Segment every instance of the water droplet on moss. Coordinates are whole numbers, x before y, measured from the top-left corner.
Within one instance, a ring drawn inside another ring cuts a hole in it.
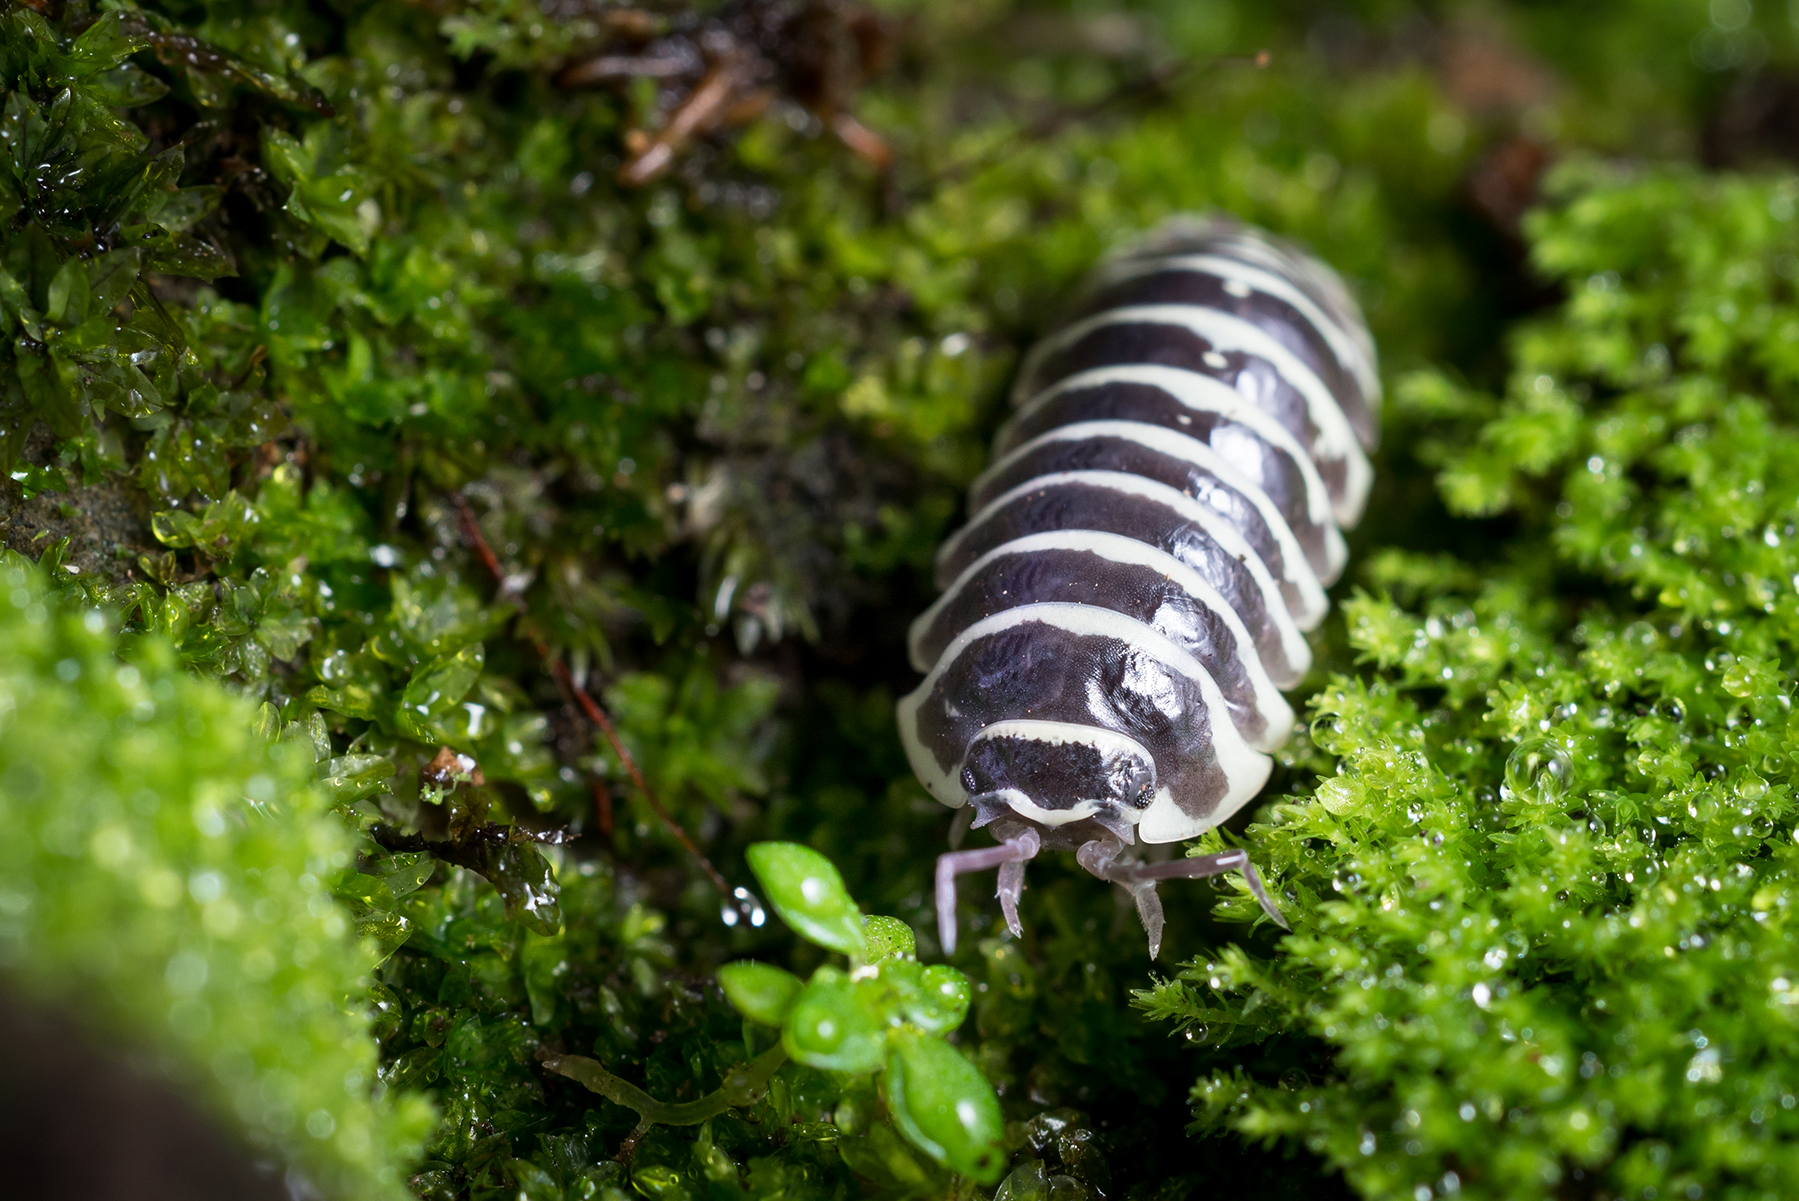
[[[752,928],[759,928],[766,923],[766,912],[760,900],[748,888],[738,887],[733,889],[731,895],[721,906],[721,919],[726,926],[733,927],[742,921]]]
[[[1504,792],[1507,799],[1533,800],[1545,804],[1556,804],[1566,792],[1572,772],[1571,759],[1566,750],[1548,738],[1531,738],[1519,743],[1510,754],[1506,762]]]

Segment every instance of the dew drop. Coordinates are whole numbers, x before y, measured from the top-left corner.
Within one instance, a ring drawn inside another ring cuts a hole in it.
[[[1545,804],[1558,803],[1565,793],[1571,776],[1572,766],[1569,753],[1548,738],[1532,738],[1520,742],[1509,755],[1505,768],[1505,790],[1509,798],[1531,800]]]
[[[737,887],[732,890],[731,896],[721,907],[721,918],[726,927],[735,927],[741,920],[752,928],[760,928],[766,923],[766,912],[758,897],[747,888]]]

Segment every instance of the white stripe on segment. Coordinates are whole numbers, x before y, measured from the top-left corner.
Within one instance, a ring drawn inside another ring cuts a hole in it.
[[[1324,296],[1326,306],[1333,308],[1344,316],[1350,333],[1362,348],[1367,362],[1378,370],[1378,356],[1374,341],[1363,314],[1342,277],[1333,267],[1315,257],[1296,250],[1290,253],[1283,253],[1284,260],[1290,264],[1294,277],[1310,284]],[[1220,249],[1224,254],[1239,253],[1249,262],[1255,258],[1234,247]]]
[[[1187,329],[1222,351],[1236,351],[1262,358],[1273,366],[1277,375],[1301,393],[1310,423],[1316,431],[1314,453],[1320,457],[1342,460],[1346,467],[1344,498],[1334,508],[1343,527],[1353,526],[1363,510],[1372,481],[1372,469],[1339,404],[1315,373],[1269,335],[1240,318],[1198,305],[1140,305],[1115,308],[1078,321],[1037,344],[1027,355],[1017,375],[1021,385],[1031,377],[1041,361],[1102,327],[1126,324],[1166,325]]]
[[[1139,364],[1093,368],[1061,380],[1028,400],[1000,430],[995,441],[1004,446],[1011,431],[1064,393],[1113,384],[1136,384],[1158,388],[1187,409],[1214,414],[1224,420],[1244,426],[1262,440],[1287,454],[1297,465],[1303,479],[1308,520],[1326,530],[1330,572],[1339,572],[1347,560],[1347,549],[1337,529],[1327,489],[1308,453],[1288,430],[1219,379],[1190,371],[1159,365]],[[1231,458],[1227,447],[1220,451]]]
[[[1197,820],[1182,813],[1163,787],[1144,815],[1138,831],[1149,842],[1164,842],[1191,837],[1233,813],[1258,792],[1272,770],[1272,758],[1249,747],[1230,722],[1217,719],[1229,710],[1215,681],[1198,660],[1151,628],[1115,612],[1080,604],[1040,604],[1004,611],[969,626],[953,641],[921,684],[897,703],[898,723],[906,755],[917,776],[933,796],[950,808],[959,808],[969,800],[958,779],[963,751],[947,771],[919,740],[917,714],[948,666],[974,641],[1028,623],[1044,624],[1081,636],[1120,639],[1119,629],[1134,626],[1121,640],[1145,648],[1155,659],[1198,683],[1206,709],[1211,750],[1228,784],[1213,817]]]
[[[1284,656],[1297,673],[1303,675],[1311,663],[1310,648],[1288,609],[1277,584],[1258,553],[1223,515],[1165,484],[1127,473],[1107,471],[1073,471],[1047,474],[1030,479],[994,499],[942,545],[935,560],[939,567],[953,558],[957,547],[1008,504],[1033,492],[1064,485],[1085,486],[1142,498],[1171,510],[1211,539],[1226,555],[1243,563],[1262,597],[1264,609],[1274,625]]]
[[[1004,788],[983,795],[998,799],[1017,814],[1046,828],[1052,828],[1088,818],[1101,811],[1102,803],[1084,799],[1063,810],[1046,809],[1035,804],[1026,792],[1015,788]],[[1128,811],[1132,817],[1141,817],[1140,811],[1119,805],[1121,815]]]
[[[1340,365],[1353,374],[1373,415],[1380,413],[1381,397],[1379,375],[1364,348],[1347,328],[1280,273],[1237,257],[1202,252],[1156,257],[1134,257],[1109,261],[1097,270],[1092,288],[1097,291],[1131,279],[1166,272],[1202,273],[1238,283],[1283,302],[1297,311],[1323,338]]]
[[[1104,753],[1137,756],[1154,772],[1154,758],[1142,744],[1126,735],[1103,727],[1065,722],[1019,719],[998,721],[984,728],[970,740],[970,750],[976,742],[1001,737],[1014,737],[1057,746],[1075,744],[1093,747]],[[1017,813],[1046,827],[1060,826],[1084,819],[1099,811],[1110,797],[1081,798],[1067,809],[1049,809],[1039,806],[1022,790],[1007,788],[988,795],[998,795]],[[1117,805],[1120,816],[1133,825],[1145,812],[1127,804]]]
[[[1188,253],[1209,253],[1230,257],[1312,286],[1323,298],[1325,304],[1343,315],[1350,330],[1371,364],[1377,362],[1373,341],[1360,310],[1339,273],[1327,263],[1292,244],[1279,241],[1254,228],[1195,214],[1183,214],[1168,218],[1135,243],[1124,247],[1114,260],[1173,256]]]
[[[1295,718],[1292,708],[1269,678],[1252,636],[1223,596],[1197,572],[1161,549],[1122,535],[1098,531],[1072,530],[1031,534],[996,547],[973,562],[911,626],[908,640],[910,660],[917,671],[926,672],[934,665],[923,662],[918,643],[940,612],[953,602],[970,580],[988,565],[1001,557],[1026,556],[1046,551],[1065,550],[1089,553],[1112,562],[1147,567],[1165,576],[1191,598],[1223,620],[1234,641],[1252,688],[1255,709],[1266,725],[1261,740],[1253,744],[1258,750],[1273,751],[1288,738]]]
[[[1151,451],[1192,464],[1214,475],[1227,487],[1243,496],[1258,511],[1280,548],[1284,571],[1283,579],[1297,591],[1299,607],[1292,614],[1302,630],[1314,629],[1327,613],[1330,604],[1323,587],[1286,520],[1264,490],[1237,470],[1216,450],[1204,442],[1157,424],[1122,420],[1097,420],[1058,426],[1010,452],[977,477],[970,488],[971,495],[1018,460],[1034,450],[1056,442],[1077,441],[1090,437],[1108,437],[1136,443]]]
[[[1373,341],[1360,310],[1338,272],[1325,262],[1290,245],[1283,245],[1256,235],[1252,230],[1245,228],[1211,235],[1205,252],[1233,258],[1278,274],[1308,283],[1324,296],[1326,305],[1342,313],[1351,334],[1363,349],[1369,364],[1378,364]],[[1185,250],[1162,253],[1180,254]]]

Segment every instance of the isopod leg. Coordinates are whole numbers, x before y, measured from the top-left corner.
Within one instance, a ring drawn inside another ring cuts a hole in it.
[[[1007,927],[1014,937],[1022,937],[1022,928],[1017,908],[1024,886],[1025,860],[1015,859],[1004,863],[999,867],[997,895]]]
[[[1163,907],[1157,894],[1154,880],[1127,885],[1135,902],[1139,916],[1148,938],[1150,956],[1152,960],[1158,957],[1165,923]]]
[[[936,899],[941,943],[946,955],[954,952],[956,944],[956,876],[963,874],[1017,864],[1015,877],[1002,872],[1000,894],[1009,927],[1016,933],[1021,930],[1017,923],[1016,904],[1018,895],[1022,890],[1023,864],[1037,854],[1041,847],[1041,839],[1035,830],[1027,829],[997,846],[950,852],[939,857],[936,870]],[[1008,900],[1007,887],[1008,882],[1016,884]]]
[[[1234,869],[1242,872],[1251,892],[1267,915],[1284,930],[1290,927],[1268,894],[1262,879],[1245,851],[1237,850],[1155,864],[1117,864],[1114,859],[1124,848],[1111,840],[1092,840],[1077,850],[1077,862],[1095,876],[1124,886],[1131,891],[1149,938],[1151,958],[1158,954],[1163,925],[1162,908],[1154,890],[1156,882],[1167,879],[1211,877]]]
[[[1112,870],[1126,873],[1129,881],[1147,881],[1180,878],[1204,878],[1235,870],[1241,870],[1252,894],[1266,914],[1283,929],[1291,928],[1273,902],[1258,871],[1243,850],[1233,850],[1215,854],[1154,864],[1134,865]]]

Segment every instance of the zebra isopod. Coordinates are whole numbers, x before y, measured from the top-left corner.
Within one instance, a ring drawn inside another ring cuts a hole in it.
[[[1072,849],[1084,869],[1131,890],[1156,955],[1164,925],[1156,881],[1240,870],[1268,916],[1286,926],[1244,851],[1139,863],[1137,847],[1189,840],[1228,818],[1261,791],[1295,716],[1280,690],[1296,686],[1311,665],[1306,633],[1321,621],[1347,556],[1343,535],[1366,505],[1381,397],[1375,350],[1359,311],[1334,271],[1289,243],[1225,217],[1174,218],[1094,272],[1068,322],[1026,355],[991,465],[970,487],[968,522],[943,544],[935,565],[940,597],[911,627],[908,652],[924,681],[898,704],[899,729],[912,766],[931,795],[989,831],[996,846],[944,853],[936,869],[938,919],[945,951],[955,948],[955,877],[997,866],[1002,913],[1015,936],[1026,862],[1044,849]]]

